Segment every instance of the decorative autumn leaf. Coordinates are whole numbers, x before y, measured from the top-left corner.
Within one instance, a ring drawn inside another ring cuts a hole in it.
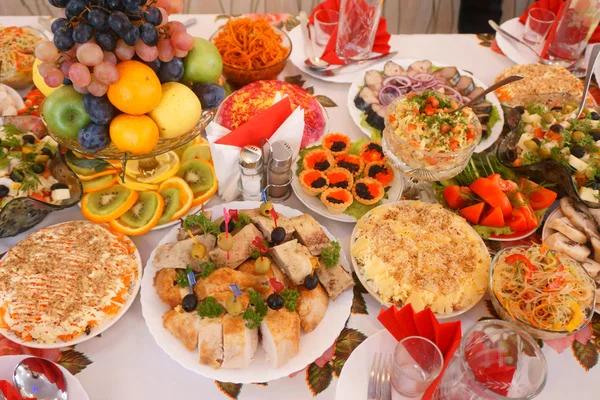
[[[91,360],[81,352],[74,350],[67,350],[62,352],[57,362],[59,364],[65,368],[74,375],[80,372],[85,369],[88,365],[93,364]]]
[[[491,47],[491,42],[494,40],[495,36],[494,34],[486,33],[476,34],[477,37],[480,41],[479,45],[483,46],[484,47]]]
[[[228,14],[218,14],[220,15],[216,15],[214,21],[216,22],[223,19],[227,20],[232,18],[232,16]]]
[[[351,312],[353,314],[359,314],[368,315],[367,305],[363,296],[359,289],[355,286],[354,285],[353,292],[353,299],[352,303]]]
[[[323,95],[316,95],[315,98],[323,107],[337,107],[337,104],[332,100],[328,97]]]
[[[491,253],[494,254],[502,250],[502,247],[501,242],[493,241],[487,241],[486,244]]]
[[[259,383],[257,382],[252,384],[255,384],[253,385],[264,386],[268,386],[268,382],[263,382]]]
[[[290,31],[301,23],[300,22],[295,16],[291,15],[289,17],[284,20],[284,26],[287,31]]]
[[[544,344],[543,340],[539,339],[535,339],[535,340],[541,350],[544,346]]]
[[[112,165],[106,161],[101,159],[90,159],[78,157],[69,149],[64,155],[66,161],[73,165],[77,167],[84,168],[90,168],[95,170],[95,172],[99,172],[109,167],[112,167]]]
[[[354,271],[353,270],[352,275],[353,279],[355,283],[355,288],[359,290],[359,292],[364,294],[368,292]]]
[[[298,86],[302,88],[305,82],[306,81],[302,79],[302,75],[294,75],[292,76],[288,76],[284,78],[284,81],[291,84]]]
[[[491,300],[490,299],[486,299],[486,307],[488,312],[493,318],[498,319],[502,319],[496,311]]]
[[[243,385],[234,383],[215,381],[215,383],[221,392],[233,400],[237,400],[238,397],[241,391]]]
[[[591,323],[592,331],[593,335],[597,337],[598,339],[600,336],[600,314],[595,313],[592,319]]]
[[[572,346],[572,350],[575,357],[583,368],[587,371],[596,365],[598,362],[599,355],[595,345],[590,339],[584,346],[576,340],[574,340]]]
[[[489,47],[487,48],[491,47],[491,42],[487,41],[483,41],[478,44],[483,47]]]
[[[328,388],[333,378],[333,369],[330,363],[325,364],[323,368],[321,368],[313,362],[306,370],[306,382],[314,397],[316,396]]]
[[[366,338],[368,337],[361,332],[355,329],[351,328],[344,328],[338,337],[335,347],[334,357],[337,359],[347,359],[355,348],[359,346]]]
[[[311,86],[311,87],[306,88],[306,90],[309,94],[314,95],[314,87]]]

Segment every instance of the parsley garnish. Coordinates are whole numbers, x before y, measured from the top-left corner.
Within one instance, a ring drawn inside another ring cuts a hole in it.
[[[1,146],[6,148],[10,151],[21,147],[21,142],[17,137],[12,134],[8,134],[5,138],[0,141]]]
[[[542,115],[546,112],[546,108],[543,104],[539,103],[538,104],[532,103],[526,104],[526,108],[529,114],[536,114],[541,116]]]
[[[320,257],[322,262],[325,266],[329,268],[337,265],[339,261],[341,248],[340,244],[336,241],[331,241],[329,247],[322,249]]]
[[[250,257],[251,258],[255,260],[259,258],[261,255],[258,249],[255,248],[254,247]],[[264,239],[263,238],[263,242],[267,248],[269,247],[269,243]]]
[[[251,221],[248,215],[240,213],[238,213],[238,221],[234,222],[235,228],[233,229],[240,229],[251,223]]]
[[[587,119],[572,119],[569,121],[570,125],[569,131],[574,131],[578,131],[576,130],[582,131],[587,134],[589,134],[592,128],[592,125],[591,120]]]
[[[13,124],[5,124],[2,126],[2,130],[9,135],[20,135],[24,133]]]
[[[246,322],[246,326],[250,329],[255,329],[259,328],[262,321],[268,310],[268,307],[266,303],[263,299],[260,294],[253,290],[249,290],[250,298],[250,305],[243,314],[243,318]]]
[[[575,141],[576,144],[587,149],[591,149],[595,145],[595,141],[594,141],[592,136],[588,134],[586,134],[586,135],[578,140]]]
[[[20,191],[26,192],[31,191],[35,191],[41,183],[39,177],[39,175],[32,171],[28,168],[23,168],[19,170],[24,173],[24,178],[21,184]]]
[[[215,270],[215,264],[209,261],[202,263],[199,267],[203,270],[200,272],[193,272],[196,279],[200,278],[205,279]],[[189,263],[186,267],[185,272],[178,272],[176,278],[176,282],[179,287],[185,288],[189,286],[189,283],[187,278],[187,274],[192,271],[191,266],[190,268]]]
[[[222,315],[224,311],[224,307],[216,301],[214,297],[210,296],[198,303],[197,312],[200,317],[216,318]]]
[[[531,164],[536,163],[542,161],[542,157],[536,153],[534,152],[529,152],[523,155],[523,164]]]
[[[297,307],[297,301],[300,295],[297,289],[285,289],[279,293],[282,298],[283,298],[285,307],[290,311],[295,311]]]
[[[215,269],[215,265],[213,262],[209,261],[201,264],[200,265],[201,269],[202,267],[202,272],[199,273],[199,275],[202,279],[206,279]]]
[[[197,226],[201,228],[205,234],[211,234],[215,236],[218,236],[220,232],[219,226],[215,223],[211,221],[203,214],[193,214],[186,217],[183,224],[183,228],[187,230],[194,226]]]

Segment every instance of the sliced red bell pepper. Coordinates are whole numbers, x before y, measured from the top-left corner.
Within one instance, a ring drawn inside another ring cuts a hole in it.
[[[556,291],[562,289],[564,282],[563,274],[564,272],[564,266],[561,265],[558,270],[558,275],[553,278],[551,282],[547,285],[544,291]]]
[[[507,263],[512,264],[519,262],[523,263],[525,271],[525,276],[528,282],[531,280],[533,272],[538,270],[537,266],[533,265],[529,259],[525,255],[521,254],[514,254],[507,257],[506,260]]]
[[[533,229],[538,227],[539,223],[538,219],[533,210],[531,206],[525,198],[524,194],[522,192],[518,192],[513,195],[513,206],[518,209],[522,212],[525,218],[527,225],[527,229]]]
[[[541,210],[547,208],[555,201],[557,197],[557,193],[553,191],[540,186],[533,182],[525,178],[519,178],[519,188],[527,194],[531,208],[534,210]]]
[[[483,202],[458,210],[459,212],[465,219],[473,224],[477,225],[478,224],[485,207],[485,203]]]
[[[487,178],[479,178],[470,184],[470,189],[487,203],[493,207],[500,207],[502,211],[503,216],[507,218],[512,214],[512,206],[507,196],[500,188]]]
[[[505,221],[500,207],[496,207],[487,211],[482,217],[479,223],[479,225],[491,227],[496,227],[501,228],[505,227]]]
[[[451,209],[455,210],[463,208],[469,204],[469,197],[473,195],[471,190],[467,187],[460,187],[456,185],[452,185],[445,188],[443,192],[446,202]]]
[[[527,223],[524,215],[522,211],[513,207],[512,215],[506,222],[510,229],[515,232],[527,230]]]
[[[502,191],[511,193],[515,191],[519,188],[516,182],[515,182],[511,180],[505,180],[499,175],[501,174],[493,174],[487,177],[487,179],[488,179],[498,186]]]

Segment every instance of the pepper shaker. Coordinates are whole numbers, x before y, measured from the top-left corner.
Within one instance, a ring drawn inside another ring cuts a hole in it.
[[[292,163],[292,150],[288,143],[281,141],[276,141],[271,146],[271,150],[268,174],[268,195],[275,200],[280,199],[282,200],[288,196],[290,190],[290,186],[292,178],[292,173],[291,169]]]
[[[238,185],[242,194],[243,200],[261,200],[261,191],[265,188],[264,167],[264,160],[262,150],[256,146],[245,146],[240,150],[239,167],[241,172]]]

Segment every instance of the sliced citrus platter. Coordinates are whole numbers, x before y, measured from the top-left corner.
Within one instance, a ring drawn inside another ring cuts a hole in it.
[[[70,168],[77,174],[83,185],[84,195],[80,204],[84,216],[93,222],[110,224],[113,229],[126,235],[137,236],[154,229],[161,229],[177,223],[178,219],[191,212],[195,212],[216,193],[218,185],[208,144],[200,138],[174,151],[167,152],[150,159],[132,160],[127,163],[125,173],[122,173],[120,161],[111,162],[102,170],[91,168],[83,168],[69,163]]]

